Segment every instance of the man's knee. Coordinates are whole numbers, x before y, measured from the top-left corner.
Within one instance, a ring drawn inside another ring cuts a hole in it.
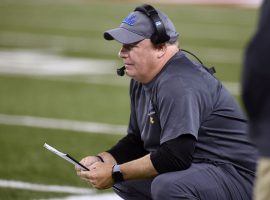
[[[152,197],[154,200],[163,199],[167,199],[169,195],[170,191],[170,187],[168,187],[171,183],[167,180],[163,178],[162,179],[162,175],[158,175],[153,181],[151,185],[151,193]]]
[[[129,184],[125,184],[125,182],[121,183],[118,183],[113,186],[113,189],[115,193],[124,199],[128,199],[128,196],[130,200],[130,196],[133,196],[133,194],[130,190]]]
[[[199,199],[195,197],[191,194],[189,194],[188,190],[185,189],[185,185],[183,184],[175,183],[175,181],[165,174],[163,174],[158,176],[152,181],[151,188],[151,194],[153,199],[156,200],[169,199],[192,200],[196,200]]]
[[[152,180],[136,180],[132,181],[126,181],[119,183],[115,184],[113,187],[114,192],[124,199],[135,200],[139,199],[144,200],[148,199],[147,200],[151,199],[150,187],[151,183]]]

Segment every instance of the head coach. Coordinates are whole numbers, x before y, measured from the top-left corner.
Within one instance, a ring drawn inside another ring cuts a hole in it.
[[[127,135],[110,149],[95,156],[89,156],[82,159],[81,163],[87,166],[91,171],[83,171],[76,169],[79,176],[98,189],[104,189],[112,187],[117,194],[125,199],[142,199],[168,200],[172,199],[213,200],[246,200],[251,199],[257,156],[257,151],[247,138],[247,124],[246,119],[239,106],[220,81],[215,78],[205,66],[190,60],[178,46],[178,39],[179,35],[170,19],[162,12],[149,5],[143,5],[138,7],[125,18],[119,27],[105,32],[103,37],[107,40],[115,40],[123,45],[118,55],[123,59],[124,67],[117,72],[121,75],[125,74],[131,78],[130,85],[130,118]]]

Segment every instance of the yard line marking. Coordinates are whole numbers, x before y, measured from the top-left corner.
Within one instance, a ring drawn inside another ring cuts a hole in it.
[[[73,194],[94,194],[97,193],[93,190],[85,188],[74,187],[70,186],[49,185],[39,184],[26,182],[11,180],[6,180],[0,179],[0,187],[7,188],[19,189],[24,190],[28,190],[44,192],[66,193]]]
[[[13,125],[17,125],[33,127],[52,129],[57,129],[75,131],[79,132],[96,133],[110,134],[125,135],[127,131],[127,127],[122,125],[115,125],[102,123],[77,121],[73,120],[59,119],[39,117],[29,116],[22,116],[14,115],[0,114],[0,124]],[[239,96],[241,92],[239,83],[229,82],[222,82],[232,95]]]
[[[51,35],[39,33],[20,32],[0,30],[0,40],[2,45],[15,45],[23,48],[26,44],[34,46],[41,46],[40,43],[44,45],[44,43],[50,44],[50,46],[60,46],[64,49],[71,49],[72,46],[77,50],[82,50],[86,51],[90,49],[86,44],[94,43],[97,38],[89,38],[81,36],[79,37],[71,36],[55,35]],[[232,34],[226,34],[219,30],[220,26],[222,30],[222,27],[217,24],[204,24],[204,28],[205,27],[213,28],[217,32],[211,32],[202,34],[194,33],[191,31],[184,38],[196,39],[200,38],[201,39],[214,39],[222,41],[237,41],[242,38],[238,35],[234,35],[232,38]],[[231,29],[237,34],[240,26],[231,26],[227,25],[227,27]],[[196,27],[196,23],[192,23],[193,27]],[[200,30],[198,27],[194,30]],[[95,43],[98,44],[98,42]]]
[[[120,200],[121,198],[116,195],[117,194],[111,193],[101,194],[97,194],[95,190],[88,188],[84,188],[69,186],[49,185],[33,183],[26,182],[13,180],[8,180],[0,179],[0,187],[3,188],[9,188],[22,190],[26,190],[42,192],[62,193],[73,194],[72,196],[63,197],[59,198],[50,198],[50,200]]]
[[[111,60],[85,59],[62,57],[64,56],[59,56],[42,52],[37,52],[22,50],[18,51],[0,51],[0,74],[8,74],[29,75],[34,77],[40,79],[44,78],[48,80],[58,80],[63,79],[72,82],[81,82],[98,84],[119,86],[120,85],[128,85],[128,78],[126,77],[123,79],[118,79],[113,76],[115,73],[115,68],[116,62]],[[216,61],[221,60],[226,61],[226,56],[224,57],[221,49],[206,48],[205,52],[209,51],[210,58],[216,59]],[[233,95],[240,95],[240,87],[238,83],[230,82],[223,82],[228,89]],[[65,75],[77,75],[88,75],[88,78],[76,79]],[[234,53],[230,52],[232,50],[226,50],[227,54],[232,54],[229,56],[232,60]],[[104,78],[99,75],[110,75],[114,78]],[[236,56],[234,59],[236,61],[239,59]],[[62,77],[55,77],[55,75],[60,76]],[[206,55],[203,56],[207,57]]]
[[[13,125],[25,126],[42,128],[67,130],[74,131],[92,133],[114,134],[124,135],[127,131],[127,127],[122,125],[116,125],[101,123],[91,122],[87,122],[71,120],[60,119],[48,118],[41,117],[27,116],[20,116],[14,115],[0,114],[0,124]]]
[[[59,197],[57,198],[43,199],[39,199],[42,200],[122,200],[122,198],[121,198],[115,194],[113,193],[108,193],[104,194],[88,195],[77,195],[60,198]]]
[[[64,197],[58,198],[42,199],[39,200],[124,200],[115,194],[113,193],[106,193],[108,194],[104,194],[88,195],[77,195]]]
[[[111,60],[89,59],[75,58],[67,57],[45,53],[41,51],[33,51],[17,50],[15,51],[0,51],[0,73],[7,74],[14,74],[46,76],[57,76],[61,75],[65,76],[70,75],[83,75],[87,74],[104,75],[111,75],[116,73],[113,66],[117,65],[115,61]]]

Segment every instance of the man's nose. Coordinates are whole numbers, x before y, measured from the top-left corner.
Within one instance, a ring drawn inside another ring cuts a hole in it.
[[[128,50],[124,47],[122,47],[119,52],[118,55],[121,59],[122,57],[122,59],[127,57],[128,55]]]

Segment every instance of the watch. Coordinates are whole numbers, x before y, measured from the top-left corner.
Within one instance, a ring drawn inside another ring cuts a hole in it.
[[[120,169],[120,165],[115,164],[112,169],[112,177],[115,183],[118,183],[124,181],[123,175]]]

